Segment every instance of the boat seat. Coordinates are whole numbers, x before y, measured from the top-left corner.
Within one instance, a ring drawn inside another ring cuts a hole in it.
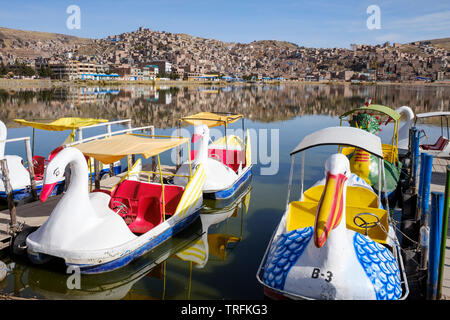
[[[147,183],[131,180],[124,180],[111,194],[110,208],[113,209],[115,201],[119,201],[126,205],[129,209],[129,214],[119,214],[124,218],[126,216],[134,221],[129,225],[138,230],[144,230],[150,225],[143,222],[142,217],[138,219],[139,215],[143,212],[143,206],[150,205],[145,203],[149,202],[148,198],[153,198],[158,200],[158,211],[162,218],[163,208],[162,189],[160,184]],[[165,214],[170,216],[174,214],[185,189],[181,186],[169,185],[164,185]],[[150,220],[153,224],[157,221],[160,221],[153,218]],[[135,224],[134,217],[136,217],[136,221],[141,221],[142,223]],[[136,233],[140,233],[140,231],[132,231]],[[145,224],[145,228],[140,226]]]
[[[436,142],[435,144],[424,144],[419,146],[424,150],[437,150],[442,151],[446,146],[448,142],[448,139],[447,139],[442,136],[440,136]]]
[[[365,207],[378,208],[378,196],[372,191],[366,188],[358,186],[348,186],[346,196],[347,203],[350,203],[354,206]],[[320,200],[324,189],[324,185],[318,185],[308,189],[304,193],[304,201],[316,202],[317,204]]]
[[[44,157],[36,155],[32,158],[33,163],[33,167],[36,180],[42,180],[44,175],[46,164],[47,161],[46,161],[45,157]]]
[[[243,151],[239,150],[231,150],[221,149],[209,148],[208,151],[208,157],[217,159],[232,169],[236,172],[238,171],[241,161],[242,163],[242,167],[245,167],[246,163],[245,162],[245,154]]]
[[[131,223],[128,226],[133,233],[143,234],[147,232],[153,228],[161,223],[162,219],[162,215],[159,198],[152,196],[148,197],[143,197],[139,199],[137,214],[135,220]]]
[[[346,206],[346,227],[349,229],[362,234],[365,234],[365,229],[357,226],[353,220],[356,215],[360,213],[368,213],[375,214],[378,218],[383,228],[379,225],[376,226],[367,230],[368,236],[373,240],[380,243],[386,243],[387,235],[383,230],[389,231],[387,210],[385,210],[372,207]],[[294,230],[314,226],[318,203],[313,201],[294,201],[289,204],[286,227],[288,232]],[[366,216],[362,216],[369,223],[375,221],[374,217]]]
[[[175,212],[177,208],[182,196],[184,192],[184,188],[180,186],[172,185],[165,185],[164,188],[165,211],[166,216],[167,215],[173,215]],[[163,208],[162,207],[163,203],[162,198],[162,192],[161,195],[160,201],[161,205],[161,213]]]

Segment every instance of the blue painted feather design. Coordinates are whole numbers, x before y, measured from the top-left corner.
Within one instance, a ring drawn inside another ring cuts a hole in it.
[[[277,239],[275,244],[271,246],[264,270],[263,279],[264,283],[276,289],[283,289],[287,275],[292,266],[295,264],[304,251],[313,235],[313,227],[306,227],[308,228],[292,230],[288,233],[282,234]]]
[[[354,246],[356,253],[356,255],[366,274],[372,283],[375,291],[377,300],[396,300],[400,298],[402,291],[400,277],[400,272],[396,261],[392,254],[388,249],[365,236],[355,232],[354,241]]]

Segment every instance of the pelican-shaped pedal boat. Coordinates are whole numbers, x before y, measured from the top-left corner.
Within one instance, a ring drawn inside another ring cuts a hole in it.
[[[409,294],[398,242],[390,222],[388,202],[385,206],[386,210],[381,205],[381,199],[365,181],[351,172],[349,159],[341,153],[331,154],[325,164],[325,178],[301,194],[300,200],[289,202],[289,191],[287,208],[272,238],[264,256],[256,277],[264,287],[265,294],[271,298],[360,300],[383,299],[403,299]],[[334,127],[321,130],[308,136],[293,150],[289,190],[291,186],[295,154],[315,146],[333,144],[357,147],[377,156],[381,168],[383,154],[380,139],[372,134],[352,127]],[[303,175],[301,189],[303,190]]]
[[[233,196],[252,176],[252,172],[250,136],[247,131],[246,137],[244,137],[244,123],[242,126],[242,139],[235,135],[227,135],[227,126],[241,119],[243,124],[243,115],[235,114],[202,112],[197,114],[182,118],[181,120],[194,125],[194,133],[192,139],[193,144],[198,141],[199,146],[197,150],[192,150],[191,155],[192,162],[194,166],[201,164],[204,166],[206,173],[206,179],[203,190],[205,198],[216,199],[227,199]],[[210,143],[210,132],[209,128],[223,125],[225,128],[225,136]],[[177,173],[185,176],[189,169],[188,162],[182,164]],[[177,177],[174,178],[175,183],[180,184],[186,183],[185,179]]]
[[[106,272],[122,267],[160,244],[189,225],[199,215],[202,204],[202,188],[205,178],[205,171],[201,165],[187,177],[189,181],[185,187],[165,183],[158,155],[190,140],[183,138],[165,138],[143,135],[123,134],[83,143],[62,149],[47,165],[44,177],[44,185],[40,201],[45,201],[67,166],[71,165],[70,183],[65,194],[59,201],[46,222],[34,232],[29,235],[26,240],[27,251],[31,261],[37,263],[44,263],[55,257],[63,259],[68,266],[78,267],[82,273],[91,274]],[[89,193],[89,176],[85,155],[107,164],[113,163],[125,157],[140,154],[145,158],[158,157],[159,172],[146,172],[148,176],[160,174],[158,182],[136,180],[125,175],[112,191],[102,189]]]

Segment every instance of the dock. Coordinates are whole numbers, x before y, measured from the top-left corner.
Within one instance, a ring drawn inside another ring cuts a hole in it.
[[[447,165],[450,165],[450,159],[436,158],[434,156],[433,161],[432,174],[431,179],[430,192],[445,192],[446,174],[446,169]],[[447,235],[445,253],[444,271],[443,275],[442,288],[442,299],[449,300],[450,298],[450,228],[447,228]]]

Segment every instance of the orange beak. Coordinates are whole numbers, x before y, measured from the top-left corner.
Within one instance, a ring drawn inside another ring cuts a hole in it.
[[[342,174],[333,174],[327,173],[326,181],[323,193],[319,203],[316,216],[313,236],[315,245],[319,248],[324,245],[329,235],[330,231],[339,225],[342,215],[344,203],[343,202],[343,187],[347,177]]]
[[[48,198],[52,192],[54,188],[58,182],[54,182],[56,183],[48,184],[44,184],[40,195],[40,200],[41,202],[45,202]]]

